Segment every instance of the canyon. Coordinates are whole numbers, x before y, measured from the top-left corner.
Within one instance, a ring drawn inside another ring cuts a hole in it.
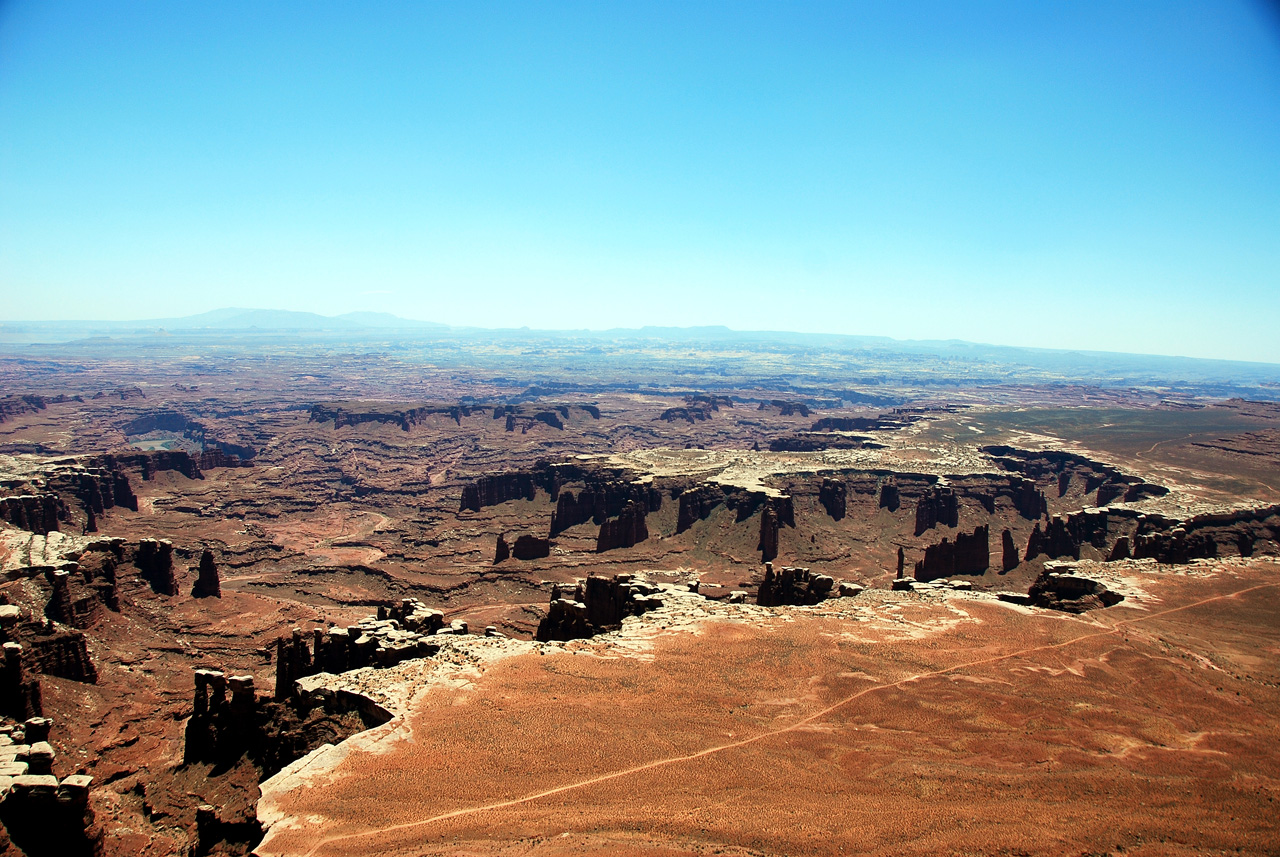
[[[1214,386],[1190,389],[905,374],[893,384],[790,353],[785,385],[769,347],[731,358],[702,345],[695,377],[681,345],[574,351],[585,363],[566,371],[562,343],[515,341],[410,360],[393,350],[292,343],[279,355],[233,341],[224,354],[116,350],[0,357],[0,634],[6,655],[0,679],[0,854],[725,853],[1108,853],[1268,852],[1279,776],[1276,589],[1280,584],[1280,410],[1262,386],[1233,399]]]

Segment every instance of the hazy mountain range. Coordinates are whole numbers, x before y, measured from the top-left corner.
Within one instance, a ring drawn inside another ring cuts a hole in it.
[[[732,343],[768,349],[843,352],[861,361],[874,360],[876,355],[933,357],[945,361],[973,361],[1049,371],[1067,380],[1107,380],[1124,383],[1227,381],[1248,386],[1280,389],[1280,364],[1259,363],[1123,353],[1064,350],[992,345],[955,340],[897,340],[887,337],[767,331],[739,331],[721,326],[617,328],[605,330],[546,330],[461,327],[401,318],[390,313],[354,312],[333,316],[297,311],[238,308],[223,308],[191,316],[127,321],[38,321],[0,322],[0,351],[17,354],[60,345],[81,350],[110,342],[139,343],[164,338],[189,342],[223,338],[249,342],[258,337],[276,341],[291,337],[319,341],[403,341],[409,343],[533,340],[544,342],[677,342],[688,345],[701,343],[712,349]]]

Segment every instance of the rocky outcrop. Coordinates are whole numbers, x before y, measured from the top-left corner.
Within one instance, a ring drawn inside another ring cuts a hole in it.
[[[917,502],[915,517],[915,535],[918,536],[940,524],[949,527],[956,527],[958,523],[958,500],[953,490],[946,486],[935,486],[921,496]]]
[[[789,496],[766,496],[758,492],[752,492],[744,498],[747,502],[739,505],[739,517],[740,521],[758,503],[763,505],[760,521],[760,533],[757,548],[761,553],[762,562],[768,563],[777,557],[779,550],[780,527],[784,526],[795,527],[793,498]]]
[[[1137,559],[1154,558],[1159,562],[1173,564],[1224,556],[1250,556],[1260,553],[1280,555],[1280,504],[1259,508],[1200,515],[1179,521],[1148,515],[1139,519],[1132,545],[1132,556]]]
[[[831,431],[850,432],[873,431],[888,431],[902,428],[919,418],[917,417],[904,418],[880,416],[878,417],[828,417],[819,419],[812,424],[811,431]]]
[[[541,641],[582,639],[616,627],[629,615],[639,615],[663,604],[659,588],[646,582],[637,580],[630,574],[620,574],[609,578],[593,575],[575,585],[572,589],[558,584],[553,588],[549,613],[540,621],[535,637]]]
[[[252,675],[227,676],[222,671],[201,669],[195,671],[195,689],[192,714],[185,729],[184,763],[207,762],[226,767],[247,756],[268,776],[326,743],[335,744],[355,733],[390,719],[390,715],[370,705],[360,705],[343,694],[299,695],[286,702],[257,697]]]
[[[533,474],[525,471],[510,471],[503,473],[483,476],[464,486],[461,501],[461,510],[479,511],[483,508],[516,499],[534,500],[537,486]]]
[[[1100,582],[1077,574],[1071,564],[1049,562],[1028,591],[1031,604],[1039,607],[1080,614],[1088,610],[1108,607],[1123,601],[1123,596],[1110,590]]]
[[[832,519],[839,522],[845,517],[847,508],[847,489],[843,482],[836,480],[824,478],[819,493],[819,501]]]
[[[27,619],[14,621],[13,626],[5,631],[8,641],[17,645],[21,661],[19,674],[38,673],[95,685],[98,679],[95,666],[90,658],[84,632],[47,620],[39,621]]]
[[[1029,537],[1024,559],[1029,561],[1043,555],[1053,558],[1064,557],[1079,559],[1080,553],[1080,542],[1073,538],[1065,520],[1056,515],[1043,531],[1038,522]]]
[[[1035,520],[1048,515],[1048,504],[1047,499],[1039,489],[1034,481],[1027,479],[1013,479],[1009,487],[1009,494],[1015,508],[1024,519]]]
[[[427,405],[403,409],[390,406],[350,404],[315,404],[311,409],[309,421],[319,423],[332,421],[335,429],[366,424],[387,424],[394,425],[405,431],[426,422],[432,417],[445,417],[460,425],[463,417],[469,417],[475,414],[488,414],[490,409],[484,406],[466,405]]]
[[[53,493],[43,493],[13,496],[0,498],[0,520],[6,521],[16,527],[42,535],[59,530],[59,520],[68,518],[67,508],[60,495]]]
[[[587,619],[585,603],[572,597],[553,597],[547,614],[540,622],[535,635],[536,639],[545,642],[556,640],[565,641],[576,639],[586,639],[597,633]]]
[[[699,520],[705,520],[715,508],[724,502],[725,492],[719,485],[712,483],[704,483],[683,491],[678,497],[677,534],[687,531]]]
[[[666,409],[658,418],[667,422],[684,421],[691,423],[709,420],[722,407],[733,408],[733,401],[728,397],[698,394],[685,397],[685,405]]]
[[[517,499],[534,500],[538,489],[544,490],[557,505],[550,534],[553,537],[569,527],[591,520],[598,524],[621,513],[628,502],[639,502],[650,512],[660,510],[662,503],[662,492],[652,485],[637,480],[638,474],[630,469],[589,462],[540,460],[530,469],[491,474],[479,477],[463,487],[460,509],[475,511]]]
[[[548,557],[550,554],[551,540],[527,534],[518,536],[512,549],[512,556],[516,559],[525,561]]]
[[[73,611],[76,617],[73,623],[76,627],[85,628],[93,624],[101,615],[98,604],[112,612],[120,612],[117,568],[124,560],[124,539],[119,537],[92,542],[79,553],[77,564],[83,580],[83,586],[77,586],[73,577]]]
[[[505,431],[514,432],[518,427],[523,434],[537,424],[542,424],[562,431],[571,420],[575,409],[587,414],[592,420],[599,420],[601,415],[599,407],[592,404],[582,404],[568,405],[555,405],[552,409],[532,409],[517,405],[498,406],[493,409],[493,420],[505,419]]]
[[[758,410],[762,411],[769,410],[776,410],[780,416],[791,416],[796,415],[804,417],[810,416],[811,412],[807,405],[801,402],[782,400],[771,400],[769,401],[760,403]]]
[[[648,539],[648,531],[646,523],[647,508],[634,501],[629,501],[616,519],[606,520],[601,526],[597,541],[596,551],[600,553],[621,548],[628,548]]]
[[[55,477],[50,480],[52,486],[60,488],[78,498],[89,515],[100,515],[109,509],[119,506],[137,512],[138,503],[127,474],[120,468],[94,467],[82,467],[66,474],[61,478]]]
[[[44,397],[33,395],[16,395],[11,394],[0,397],[0,425],[19,416],[29,413],[34,413],[46,409],[46,403]]]
[[[140,575],[157,594],[173,596],[178,594],[178,587],[173,562],[173,546],[169,540],[141,539],[135,551],[133,563],[139,569]]]
[[[88,460],[87,466],[99,468],[109,471],[120,471],[127,468],[139,470],[144,481],[151,481],[158,472],[175,471],[191,479],[204,479],[196,461],[188,452],[177,450],[157,450],[130,454],[111,454],[95,456]]]
[[[224,445],[219,444],[207,447],[200,452],[197,458],[198,467],[202,471],[218,468],[227,468],[250,467],[254,466],[251,460],[253,450],[249,450],[250,454],[247,458],[226,449]]]
[[[0,820],[13,847],[28,857],[99,857],[103,854],[104,830],[97,821],[89,800],[92,777],[76,773],[60,780],[52,773],[53,749],[46,741],[42,740],[23,745],[10,744],[8,749],[27,755],[30,770],[25,774],[4,778],[10,782],[0,794]],[[31,735],[22,740],[31,741]]]
[[[1107,509],[1088,509],[1065,517],[1054,516],[1042,531],[1038,521],[1029,537],[1025,557],[1028,561],[1042,555],[1052,558],[1068,557],[1072,559],[1079,559],[1082,545],[1089,544],[1100,550],[1106,548],[1112,515]]]
[[[940,543],[926,547],[924,558],[915,564],[914,578],[922,583],[958,575],[979,575],[985,573],[990,564],[989,547],[989,530],[987,525],[976,527],[972,534],[958,533],[953,543],[944,537]]]
[[[811,569],[804,567],[782,567],[775,571],[773,564],[766,562],[764,578],[758,589],[757,602],[760,606],[809,605],[816,604],[832,596],[835,585],[834,579],[826,575],[811,573]]]
[[[1016,568],[1020,563],[1019,554],[1010,530],[1004,529],[1002,533],[1002,570],[1006,572]]]
[[[291,637],[279,636],[276,641],[275,662],[276,666],[275,681],[275,699],[284,699],[291,695],[297,679],[320,672],[320,668],[312,669],[313,660],[300,628],[293,628]],[[350,643],[350,636],[342,641],[344,650]],[[322,648],[325,641],[323,632],[320,632]],[[334,639],[335,648],[338,642]]]
[[[982,446],[981,451],[988,454],[1004,469],[1023,474],[1042,484],[1056,483],[1059,497],[1065,496],[1075,485],[1084,495],[1096,493],[1094,505],[1105,506],[1117,500],[1132,502],[1150,497],[1159,497],[1168,494],[1168,488],[1146,482],[1139,477],[1126,474],[1117,468],[1074,453],[1051,450],[1028,451],[1002,445]]]
[[[220,580],[217,565],[213,552],[206,548],[202,552],[197,571],[198,577],[192,588],[192,596],[196,598],[209,597],[221,597]]]
[[[881,449],[886,445],[877,443],[866,437],[824,433],[806,433],[802,432],[771,439],[768,446],[771,452],[813,452],[834,449]]]
[[[45,616],[52,621],[70,625],[76,625],[70,590],[70,571],[65,569],[52,569],[46,570],[46,580],[51,589],[51,595],[47,602],[45,610]]]
[[[432,656],[440,646],[429,638],[445,629],[441,611],[429,608],[417,599],[403,599],[389,610],[380,607],[378,616],[370,616],[351,626],[343,627],[317,628],[306,634],[299,628],[293,629],[290,635],[277,638],[275,649],[276,674],[275,693],[277,700],[292,696],[297,680],[322,672],[337,673],[367,667],[387,668],[408,659]],[[450,629],[465,634],[465,627]]]
[[[13,492],[12,496],[0,497],[0,518],[19,528],[43,535],[67,527],[87,533],[96,531],[98,515],[118,505],[137,511],[137,502],[122,464],[113,458],[100,456],[83,461],[69,458],[45,461],[26,473],[24,477],[8,481],[6,489]],[[75,505],[82,507],[85,518],[83,524],[71,513]]]
[[[703,405],[687,405],[665,409],[658,418],[668,422],[685,421],[691,423],[710,420],[714,409]]]
[[[757,548],[761,553],[762,562],[768,563],[777,557],[779,549],[779,523],[777,514],[773,506],[766,506],[761,514],[759,542]]]
[[[510,547],[503,534],[498,534],[495,550],[495,557],[492,564],[497,565],[507,560],[510,556]]]
[[[900,508],[901,500],[899,488],[896,482],[891,479],[885,479],[879,486],[878,508],[888,509],[891,512],[895,512]]]
[[[661,508],[661,494],[647,485],[626,480],[606,479],[600,481],[590,480],[576,495],[570,490],[561,490],[552,518],[550,532],[553,537],[573,526],[590,521],[602,526],[607,519],[621,515],[628,504],[635,503],[647,513]]]
[[[203,761],[227,764],[236,760],[260,740],[259,705],[252,676],[245,675],[228,677],[221,671],[198,668],[195,672],[195,688],[192,716],[187,724],[185,735],[184,762],[189,763]]]
[[[10,605],[0,606],[0,631],[7,637],[3,643],[3,663],[0,667],[0,713],[20,720],[42,714],[42,696],[38,678],[27,669],[24,647],[11,636],[16,632],[17,608]]]

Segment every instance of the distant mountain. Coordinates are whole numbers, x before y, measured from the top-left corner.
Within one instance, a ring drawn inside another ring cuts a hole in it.
[[[31,346],[65,344],[98,349],[104,342],[143,343],[165,336],[166,341],[188,340],[191,345],[215,338],[282,341],[294,336],[337,342],[417,343],[426,348],[445,342],[526,342],[532,345],[575,343],[589,347],[604,343],[669,342],[715,349],[729,344],[766,349],[781,355],[822,351],[866,362],[909,355],[912,360],[938,361],[938,367],[979,366],[993,378],[1010,380],[1023,376],[1027,369],[1051,374],[1063,382],[1087,380],[1134,386],[1218,383],[1231,390],[1260,386],[1270,389],[1280,386],[1280,364],[1259,363],[1127,353],[1060,350],[984,344],[957,340],[896,340],[889,337],[776,331],[737,331],[724,326],[615,328],[603,330],[500,329],[456,326],[406,319],[388,313],[355,311],[332,317],[308,312],[231,307],[180,318],[119,321],[0,322],[0,348],[10,353]]]
[[[203,331],[283,332],[318,331],[357,333],[362,330],[444,330],[448,326],[437,323],[399,318],[389,313],[367,312],[352,312],[336,316],[327,316],[311,312],[230,307],[184,317],[118,321],[54,321],[0,322],[0,342],[47,342],[98,336],[149,335],[162,330],[169,333]]]
[[[364,327],[398,329],[423,328],[447,329],[448,325],[433,322],[405,319],[389,313],[379,312],[365,312],[360,311],[342,314],[334,318],[348,320]]]
[[[346,316],[330,317],[310,312],[236,308],[225,308],[187,317],[156,320],[155,325],[171,331],[204,329],[215,330],[239,330],[256,328],[263,330],[318,330],[353,329],[364,326]]]

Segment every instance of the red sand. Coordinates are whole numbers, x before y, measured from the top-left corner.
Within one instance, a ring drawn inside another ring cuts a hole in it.
[[[711,624],[704,635],[664,637],[651,661],[567,655],[521,657],[497,664],[471,689],[432,692],[412,717],[413,738],[380,755],[353,752],[324,782],[286,797],[283,809],[307,822],[298,830],[276,829],[258,852],[271,855],[644,853],[932,854],[1191,853],[1240,849],[1247,853],[1280,853],[1274,800],[1280,791],[1280,669],[1280,577],[1273,562],[1262,562],[1209,577],[1147,576],[1143,585],[1162,599],[1145,610],[1123,605],[1083,617],[1017,610],[989,602],[962,602],[975,620],[920,639],[890,640],[864,623],[806,617],[765,627]]]

